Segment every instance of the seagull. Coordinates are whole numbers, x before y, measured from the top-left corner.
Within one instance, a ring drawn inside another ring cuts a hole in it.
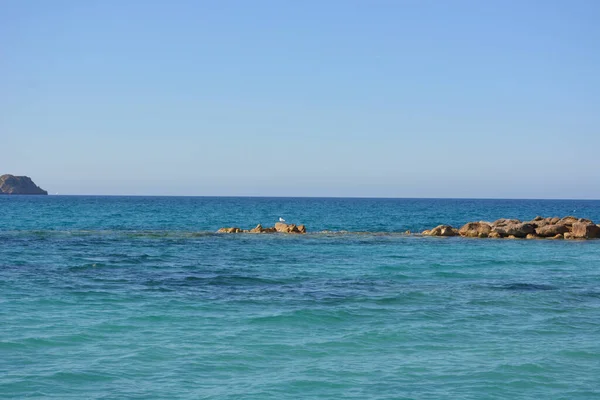
[[[279,222],[285,222],[285,220],[281,217],[279,217]]]

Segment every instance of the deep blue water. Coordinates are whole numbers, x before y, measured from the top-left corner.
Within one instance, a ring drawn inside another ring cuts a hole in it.
[[[419,237],[401,234],[406,230],[417,232],[445,222],[458,227],[468,221],[574,215],[600,221],[600,201],[380,199],[16,196],[0,196],[0,398],[147,399],[317,399],[598,399],[600,393],[600,241],[505,240]],[[308,235],[220,235],[213,233],[221,226],[271,226],[280,216],[291,222],[307,224]],[[324,230],[362,233],[315,233]]]

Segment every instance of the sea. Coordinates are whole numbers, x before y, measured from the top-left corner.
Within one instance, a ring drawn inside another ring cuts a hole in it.
[[[458,227],[469,221],[573,215],[600,222],[600,201],[542,200],[173,197],[31,196],[0,196],[0,399],[600,399],[600,241],[518,240],[423,237],[417,233],[443,223]],[[306,224],[307,235],[263,234],[216,234],[220,227],[272,226],[281,217],[291,223]]]

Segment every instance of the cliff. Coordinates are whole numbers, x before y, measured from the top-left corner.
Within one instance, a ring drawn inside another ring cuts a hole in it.
[[[0,176],[0,195],[4,194],[27,195],[48,195],[47,191],[44,190],[37,186],[29,177],[25,176],[16,176],[8,174]]]

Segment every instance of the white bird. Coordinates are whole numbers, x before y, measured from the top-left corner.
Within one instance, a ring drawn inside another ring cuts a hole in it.
[[[285,222],[285,220],[281,217],[279,217],[279,222]]]

